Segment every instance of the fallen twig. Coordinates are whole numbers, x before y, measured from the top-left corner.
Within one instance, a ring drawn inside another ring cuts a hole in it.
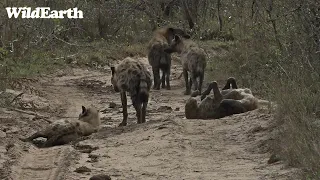
[[[79,54],[77,53],[72,55],[66,56],[56,58],[52,58],[55,60],[64,59],[76,56],[77,55]]]
[[[70,43],[66,41],[63,40],[63,39],[56,37],[58,36],[53,35],[53,37],[60,41],[65,43],[71,46],[85,47],[94,47],[90,45],[81,45]]]
[[[22,93],[24,92],[20,93],[16,96],[14,97],[10,103],[11,104],[18,98],[22,96],[24,93]]]
[[[8,108],[9,110],[16,111],[21,113],[35,116],[41,118],[48,118],[48,117],[37,113],[32,111],[28,111],[15,108]]]

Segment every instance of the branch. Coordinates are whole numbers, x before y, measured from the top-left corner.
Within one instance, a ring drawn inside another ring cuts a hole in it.
[[[71,46],[84,47],[92,47],[94,46],[88,45],[80,45],[67,42],[62,39],[57,37],[57,36],[53,34],[52,36],[58,40],[65,43],[66,44],[70,45]]]
[[[44,118],[44,119],[49,117],[42,115],[35,112],[22,110],[21,109],[13,108],[8,108],[9,110],[16,111],[21,113],[35,116],[40,118]],[[47,121],[50,122],[52,121]]]
[[[77,53],[75,54],[74,54],[67,56],[55,58],[52,58],[55,60],[68,58],[73,57],[79,54]]]
[[[19,97],[20,97],[25,93],[21,92],[23,93],[20,93],[16,96],[14,97],[10,103],[11,104]]]

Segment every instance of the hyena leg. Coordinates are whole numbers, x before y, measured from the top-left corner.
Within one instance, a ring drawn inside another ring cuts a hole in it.
[[[148,102],[144,102],[142,108],[142,123],[145,123],[146,121],[146,111]]]
[[[71,141],[67,142],[68,141],[64,142],[61,140],[63,139],[65,139],[63,138],[68,136],[68,134],[58,134],[56,135],[55,135],[47,139],[47,141],[41,146],[44,147],[50,147],[58,145],[66,144],[70,142]]]
[[[207,89],[203,92],[201,96],[201,100],[203,100],[206,96],[210,94],[210,92],[213,88],[213,83],[210,83]]]
[[[201,94],[203,82],[204,80],[204,73],[203,71],[200,75],[199,80],[199,85],[198,90],[199,88],[199,93]]]
[[[59,139],[60,135],[55,135],[47,139],[47,141],[41,146],[44,147],[50,147],[54,146],[56,141]]]
[[[123,111],[123,121],[118,125],[121,126],[126,126],[127,124],[127,119],[128,115],[127,108],[127,101],[126,92],[121,92],[121,99]]]
[[[222,89],[223,90],[230,89],[232,86],[232,89],[238,89],[235,78],[231,77],[227,79],[227,83],[226,84]]]
[[[163,67],[162,71],[162,75],[161,84],[162,82],[161,88],[165,88],[165,79],[166,75],[166,71]]]
[[[230,78],[227,80],[229,80],[232,86],[232,89],[238,89],[237,84],[235,78]]]
[[[154,80],[154,84],[153,89],[159,90],[160,88],[160,76],[159,67],[153,67],[152,70],[153,70]]]
[[[187,95],[189,95],[191,93],[191,89],[189,88],[190,86],[189,87],[188,76],[188,71],[184,69],[183,70],[183,74],[185,81],[186,90],[184,94]]]
[[[47,136],[45,132],[44,131],[40,131],[35,133],[29,137],[25,138],[20,138],[20,140],[25,142],[32,141],[34,139],[39,138],[37,137],[42,137],[47,138]]]
[[[55,146],[56,145],[62,145],[67,144],[73,141],[76,141],[80,136],[81,138],[81,135],[77,134],[79,133],[73,132],[72,133],[64,135],[58,138],[53,145]],[[84,138],[87,136],[82,136]]]
[[[135,102],[137,103],[133,103],[135,104],[133,105],[136,111],[137,122],[138,124],[142,123],[141,115],[142,111],[142,107],[141,109],[142,104],[139,102]]]
[[[166,72],[166,85],[167,83],[166,89],[169,90],[171,89],[170,82],[170,77],[171,71],[170,67],[171,66],[167,67]]]
[[[194,85],[194,91],[198,90],[198,86],[197,77],[195,73],[193,71],[191,74],[191,80]]]

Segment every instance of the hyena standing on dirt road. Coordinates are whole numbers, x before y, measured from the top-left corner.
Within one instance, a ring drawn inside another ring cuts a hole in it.
[[[192,83],[193,85],[194,83],[194,91],[198,90],[200,94],[204,78],[204,73],[206,66],[206,55],[203,49],[202,49],[194,42],[190,39],[181,38],[177,35],[175,35],[174,38],[170,44],[169,48],[165,49],[165,52],[170,53],[177,52],[181,54],[181,58],[183,69],[183,74],[185,81],[186,86],[186,90],[184,94],[187,95],[191,94]],[[190,72],[190,80],[188,80],[188,72]],[[199,78],[199,83],[198,85],[197,78]]]
[[[97,109],[93,107],[88,108],[82,107],[82,111],[79,116],[78,120],[68,120],[62,119],[55,121],[46,128],[35,133],[27,138],[23,138],[20,140],[25,141],[31,141],[36,138],[41,137],[47,138],[46,142],[38,147],[49,147],[57,145],[61,145],[66,144],[77,139],[78,137],[90,135],[95,132],[99,129],[100,123],[99,113]]]
[[[122,105],[123,109],[123,120],[119,126],[127,126],[127,119],[128,115],[127,108],[127,101],[126,92],[129,92],[131,97],[132,103],[136,111],[137,121],[138,124],[146,122],[145,118],[146,114],[146,110],[148,102],[149,96],[149,92],[152,84],[151,75],[143,63],[129,57],[126,57],[116,68],[111,66],[112,75],[111,82],[116,92],[120,92]]]
[[[190,36],[186,34],[183,30],[166,27],[162,28],[160,28],[154,31],[153,37],[150,41],[148,47],[148,59],[149,63],[152,67],[154,82],[153,90],[154,89],[159,90],[160,88],[160,84],[162,84],[162,88],[170,89],[170,82],[171,60],[171,54],[164,51],[164,49],[168,48],[169,43],[171,42],[175,34],[178,34],[186,38],[190,38]],[[160,81],[160,70],[162,71],[162,75],[161,82]]]

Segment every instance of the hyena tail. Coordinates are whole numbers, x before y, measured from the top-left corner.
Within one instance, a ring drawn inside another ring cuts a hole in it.
[[[160,65],[167,65],[171,64],[171,55],[170,54],[163,51],[164,52],[160,54]]]
[[[144,80],[140,80],[139,90],[138,95],[141,102],[148,102],[149,95],[149,91],[147,82]]]
[[[199,64],[197,67],[196,71],[198,75],[199,74],[200,76],[200,74],[204,74],[205,66],[204,64]]]

